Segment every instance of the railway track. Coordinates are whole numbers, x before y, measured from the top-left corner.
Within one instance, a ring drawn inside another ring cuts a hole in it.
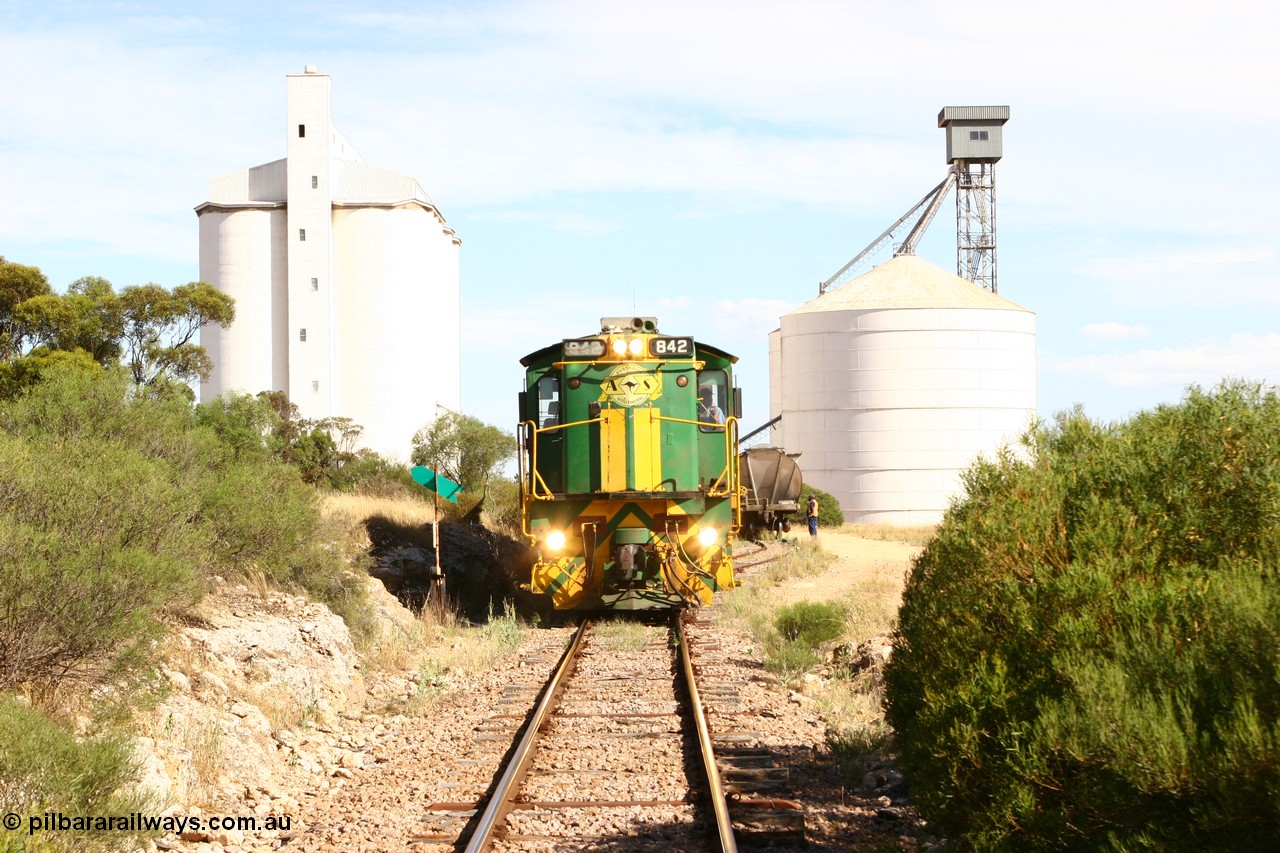
[[[582,624],[557,662],[549,655],[530,658],[530,668],[553,672],[547,681],[511,687],[508,707],[501,707],[477,730],[475,751],[457,759],[458,790],[471,796],[459,802],[428,805],[432,830],[416,839],[426,845],[453,837],[458,851],[674,850],[727,852],[737,850],[735,832],[752,831],[764,820],[771,837],[803,835],[803,816],[797,805],[773,799],[744,799],[744,792],[775,784],[757,752],[743,746],[749,735],[714,732],[708,725],[708,710],[738,720],[733,685],[714,681],[714,644],[697,639],[697,626],[676,621],[663,625],[618,622]],[[486,789],[480,778],[487,768],[492,775]],[[781,823],[760,816],[783,814]],[[726,786],[720,781],[723,772],[733,780]]]

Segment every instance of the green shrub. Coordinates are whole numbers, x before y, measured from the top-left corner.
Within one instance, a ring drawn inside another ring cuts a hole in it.
[[[295,471],[282,463],[261,460],[253,464],[230,463],[211,473],[199,483],[200,518],[214,536],[214,545],[221,568],[233,575],[242,575],[252,567],[279,582],[287,581],[297,555],[314,536],[319,526],[318,497],[315,490],[305,485]]]
[[[126,816],[135,812],[154,813],[154,804],[131,788],[136,769],[127,738],[104,735],[78,741],[69,730],[8,696],[0,693],[0,812],[17,815],[23,819],[17,831],[0,830],[0,851],[107,851],[139,849],[147,834],[120,830],[89,832],[61,830],[28,834],[28,819],[50,812],[73,816]]]
[[[94,683],[130,663],[158,632],[157,611],[182,608],[197,600],[204,577],[262,574],[280,586],[304,589],[339,612],[357,632],[368,629],[365,585],[336,554],[320,546],[318,498],[293,467],[274,460],[252,440],[254,432],[230,428],[255,416],[249,409],[198,422],[186,401],[140,394],[120,373],[88,374],[73,365],[52,365],[36,383],[0,403],[0,666],[0,688],[27,684],[39,693],[69,679]]]
[[[1274,392],[1233,382],[1208,393],[1193,388],[1178,406],[1164,406],[1115,426],[1092,424],[1077,410],[1027,435],[1023,452],[976,464],[965,475],[966,495],[951,507],[933,539],[915,562],[903,598],[894,655],[886,670],[888,712],[920,809],[942,832],[980,850],[1142,850],[1265,849],[1280,835],[1280,617],[1280,401]]]
[[[0,456],[6,463],[0,478],[0,690],[31,682],[48,684],[67,679],[95,681],[126,660],[155,635],[159,627],[151,615],[159,608],[189,603],[194,599],[196,571],[204,565],[207,538],[187,521],[196,512],[197,501],[166,478],[162,465],[130,449],[90,440],[76,440],[55,448],[41,442],[24,443],[0,432]],[[81,466],[82,460],[93,460],[92,472]]]
[[[812,647],[837,639],[843,634],[845,622],[845,612],[839,604],[832,602],[821,602],[801,601],[781,608],[775,617],[775,626],[780,635],[788,641],[799,641]]]
[[[772,630],[763,639],[764,662],[767,669],[789,680],[820,665],[824,659],[818,648],[823,644],[838,638],[843,634],[845,613],[840,605],[834,603],[801,601],[781,608],[773,618]]]
[[[818,666],[823,661],[811,645],[800,641],[790,641],[776,637],[767,638],[763,644],[765,669],[778,675],[785,681],[790,681]]]

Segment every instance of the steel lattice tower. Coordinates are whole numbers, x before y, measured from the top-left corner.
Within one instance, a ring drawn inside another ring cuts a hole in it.
[[[1002,157],[1001,130],[1010,115],[1008,106],[945,107],[939,114],[938,124],[947,130],[947,157],[956,177],[957,274],[993,292],[997,292],[997,250],[994,165]]]
[[[996,278],[996,221],[994,163],[961,161],[956,163],[957,274],[995,293],[997,289]]]

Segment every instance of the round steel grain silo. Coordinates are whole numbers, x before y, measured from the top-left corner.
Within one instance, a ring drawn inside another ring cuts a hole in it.
[[[776,336],[776,370],[771,371],[771,399],[780,400],[782,442],[789,452],[797,452],[806,481],[838,497],[847,521],[907,525],[936,523],[959,488],[959,474],[981,453],[992,455],[1002,444],[1017,437],[1034,419],[1036,402],[1035,315],[1031,311],[913,255],[901,255],[783,315]]]

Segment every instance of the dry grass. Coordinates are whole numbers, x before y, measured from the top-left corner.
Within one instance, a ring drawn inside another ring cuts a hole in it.
[[[379,634],[361,654],[362,666],[381,672],[402,672],[418,669],[424,649],[430,639],[430,633],[426,624],[420,616],[408,625],[385,619],[380,625]]]
[[[299,729],[309,722],[320,719],[318,701],[314,694],[307,700],[275,684],[257,687],[245,686],[239,692],[246,702],[257,707],[267,719],[273,732]]]
[[[498,661],[518,648],[530,629],[512,616],[496,616],[484,625],[474,626],[459,619],[454,613],[428,609],[423,610],[413,624],[406,629],[388,627],[367,660],[370,667],[385,672],[416,673],[417,693],[411,699],[394,702],[388,711],[413,715],[426,715],[440,700],[454,692],[465,679],[492,668]]]
[[[209,787],[205,794],[212,793],[212,786],[221,774],[221,761],[223,752],[222,733],[217,720],[211,718],[188,728],[182,742],[185,747],[190,750],[191,757],[190,764],[191,777],[197,785]]]
[[[850,776],[865,759],[882,756],[891,742],[893,731],[884,718],[882,687],[867,680],[851,682],[842,680],[825,683],[815,696],[815,702],[827,723],[826,739],[828,744]]]
[[[188,756],[181,766],[182,781],[188,791],[186,799],[189,803],[205,806],[213,803],[220,791],[218,781],[222,775],[223,735],[215,713],[203,710],[198,717],[171,712],[162,719],[155,722],[149,735],[157,740],[173,744]]]
[[[885,576],[861,582],[839,599],[847,615],[843,642],[857,645],[872,637],[888,635],[896,625],[897,609],[900,601],[901,585]]]
[[[593,642],[603,649],[613,651],[639,651],[647,647],[654,636],[643,624],[632,621],[619,620],[608,622],[594,623],[592,634]]]
[[[823,550],[820,543],[806,537],[768,565],[765,575],[774,585],[793,578],[811,577],[820,574],[828,568],[834,559],[833,555]]]
[[[933,537],[937,525],[905,526],[901,527],[885,524],[846,523],[840,531],[862,538],[880,541],[899,542],[914,545],[922,546],[928,543]]]
[[[342,518],[358,524],[373,516],[381,516],[406,525],[430,523],[434,517],[434,509],[431,504],[417,499],[380,497],[348,493],[331,492],[325,494],[322,509],[326,515]]]
[[[819,656],[808,656],[810,667],[831,675],[820,683],[805,686],[827,722],[827,743],[852,774],[865,758],[883,755],[891,742],[892,731],[884,719],[882,690],[879,683],[865,674],[854,679],[841,667],[823,665]],[[722,596],[716,605],[726,620],[748,631],[768,656],[797,651],[780,642],[775,622],[781,598],[778,587],[787,580],[822,576],[836,558],[822,551],[819,544],[802,540],[789,553],[779,558],[758,578]],[[839,645],[856,646],[873,637],[889,635],[895,625],[902,587],[896,569],[885,564],[876,569],[875,576],[839,592],[826,592],[820,579],[808,592],[812,600],[837,602],[847,615]],[[933,527],[896,528],[885,525],[846,525],[843,532],[875,540],[922,544],[932,536]],[[782,683],[793,685],[801,681],[803,670],[783,674]]]
[[[428,627],[431,642],[424,647],[418,670],[420,676],[418,693],[406,711],[410,713],[426,714],[437,702],[454,691],[459,680],[492,668],[498,661],[518,648],[529,629],[510,615],[492,619],[484,625],[476,627],[466,625],[451,617]]]
[[[369,518],[380,517],[400,527],[411,528],[431,524],[435,517],[433,506],[426,502],[410,498],[398,498],[331,492],[323,495],[321,509],[329,540],[339,543],[344,557],[355,560],[371,547],[365,523]]]

